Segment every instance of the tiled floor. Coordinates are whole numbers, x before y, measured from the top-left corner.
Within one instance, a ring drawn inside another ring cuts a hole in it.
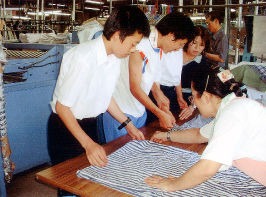
[[[57,188],[53,187],[41,182],[36,179],[36,173],[50,167],[48,164],[44,164],[33,169],[21,173],[15,174],[11,182],[11,183],[6,186],[7,193],[7,197],[57,197]]]

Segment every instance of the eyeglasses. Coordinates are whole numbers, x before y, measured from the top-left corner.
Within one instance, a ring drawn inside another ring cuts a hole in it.
[[[188,99],[191,104],[194,104],[194,97],[193,96],[189,96]]]
[[[210,23],[208,22],[206,22],[207,27]]]

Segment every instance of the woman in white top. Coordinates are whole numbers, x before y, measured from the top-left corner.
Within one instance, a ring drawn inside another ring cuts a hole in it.
[[[220,170],[225,170],[232,166],[234,166],[248,175],[266,187],[266,131],[266,108],[256,101],[246,98],[240,83],[235,82],[233,76],[229,70],[224,70],[220,67],[203,70],[197,70],[193,76],[191,86],[194,103],[197,107],[204,118],[215,117],[214,121],[200,129],[192,129],[170,133],[171,132],[158,132],[150,139],[159,143],[167,140],[184,143],[204,143],[209,142],[199,161],[183,174],[179,177],[174,177],[170,175],[168,178],[157,176],[150,177],[145,180],[150,186],[157,187],[170,192],[173,191],[188,189],[196,186],[206,181],[211,178]]]

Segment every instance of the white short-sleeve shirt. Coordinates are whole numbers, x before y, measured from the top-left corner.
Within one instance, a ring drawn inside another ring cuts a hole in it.
[[[111,98],[116,86],[120,71],[120,62],[122,61],[112,54],[107,56],[107,55],[102,36],[102,35],[97,38],[78,45],[68,51],[64,54],[57,82],[53,96],[53,100],[50,104],[54,113],[56,113],[55,108],[56,102],[58,101],[62,104],[70,108],[76,119],[95,117],[106,111],[110,103]]]
[[[181,80],[181,75],[183,63],[183,49],[178,50],[180,51],[174,51],[167,53],[168,54],[163,53],[161,61],[161,65],[162,75],[160,80],[160,84],[166,86],[177,86],[180,84]]]
[[[258,161],[262,162],[266,162],[266,118],[266,108],[259,103],[253,100],[249,99],[236,98],[234,94],[230,100],[219,115],[218,119],[210,124],[204,127],[201,131],[201,133],[204,137],[211,136],[206,130],[211,129],[211,124],[214,124],[213,130],[213,134],[206,148],[201,157],[201,159],[206,159],[215,161],[224,165],[219,170],[226,169],[232,165],[233,161],[238,159],[247,158]]]
[[[129,75],[129,58],[124,58],[121,62],[121,71],[115,92],[113,96],[118,105],[123,112],[127,114],[131,115],[137,118],[142,116],[145,111],[145,106],[140,103],[130,92]],[[148,95],[151,89],[153,84],[156,80],[156,78],[160,73],[161,71],[159,67],[160,57],[160,53],[154,50],[151,44],[150,39],[144,37],[137,46],[136,50],[144,53],[146,58],[147,58],[147,62],[143,61],[142,63],[143,69],[142,78],[140,86],[143,91]]]

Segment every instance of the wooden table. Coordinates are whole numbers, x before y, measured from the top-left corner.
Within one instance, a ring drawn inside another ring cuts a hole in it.
[[[76,175],[76,172],[89,166],[90,165],[84,152],[84,154],[72,159],[71,159],[52,167],[38,173],[37,174],[37,179],[44,182],[72,193],[81,196],[86,196],[101,197],[106,196],[125,197],[132,196],[127,194],[126,194],[91,181],[86,179],[80,178]],[[123,136],[104,145],[103,146],[107,154],[108,155],[112,153],[127,143],[132,140],[128,134]],[[206,146],[206,144],[186,144],[165,142],[164,144],[174,146],[183,149],[196,152],[200,154],[202,153]],[[149,140],[155,131],[162,130],[159,125],[159,121],[155,121],[140,129],[144,134],[146,139]],[[177,124],[180,125],[186,122],[178,120]]]

